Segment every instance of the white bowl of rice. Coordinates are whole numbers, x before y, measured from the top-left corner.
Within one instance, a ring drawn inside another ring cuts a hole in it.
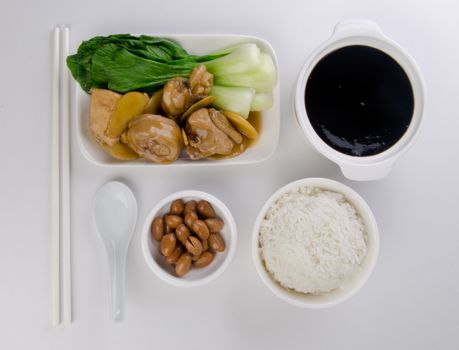
[[[277,296],[293,305],[306,308],[323,308],[333,306],[346,300],[356,293],[365,283],[374,269],[379,251],[379,233],[373,213],[362,197],[350,188],[336,181],[320,178],[305,178],[291,183],[281,188],[272,195],[260,211],[253,230],[252,251],[254,261],[258,274],[269,289]]]

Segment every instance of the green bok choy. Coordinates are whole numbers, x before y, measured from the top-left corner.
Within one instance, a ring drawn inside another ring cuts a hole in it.
[[[265,53],[260,53],[260,63],[253,68],[238,74],[233,74],[217,75],[214,80],[215,84],[225,86],[248,87],[255,88],[259,92],[271,92],[274,87],[276,80],[276,69],[271,56]],[[215,60],[218,61],[230,57],[228,56]]]
[[[73,76],[79,83],[83,90],[89,93],[92,88],[104,88],[120,93],[125,93],[131,91],[143,91],[151,94],[162,87],[170,79],[177,76],[188,78],[193,68],[200,64],[204,64],[209,72],[214,75],[214,86],[211,92],[216,98],[214,107],[238,113],[246,119],[250,111],[257,111],[269,109],[273,104],[272,91],[276,83],[277,74],[275,65],[270,55],[261,52],[259,47],[254,43],[245,43],[202,56],[191,55],[176,43],[168,39],[143,35],[139,36],[133,36],[126,33],[106,36],[98,36],[82,43],[75,54],[67,57],[67,65]]]
[[[226,111],[230,111],[238,114],[244,118],[247,118],[249,114],[254,96],[256,91],[252,88],[244,87],[226,87],[215,85],[212,88],[212,89],[210,94],[216,97],[216,100],[211,104],[215,107]]]

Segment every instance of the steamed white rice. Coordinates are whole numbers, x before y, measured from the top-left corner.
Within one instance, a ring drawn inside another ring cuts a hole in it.
[[[330,291],[340,287],[344,281],[350,278],[360,266],[367,253],[367,238],[366,229],[360,217],[355,208],[342,194],[314,187],[301,187],[281,196],[268,210],[260,228],[259,243],[260,254],[267,270],[283,287],[304,293],[318,294]]]

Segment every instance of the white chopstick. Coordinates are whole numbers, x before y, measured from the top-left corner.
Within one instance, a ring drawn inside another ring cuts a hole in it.
[[[52,127],[51,162],[52,166],[51,173],[51,177],[52,181],[51,186],[51,251],[52,255],[51,259],[52,271],[52,324],[55,326],[59,325],[61,320],[60,315],[60,260],[60,175],[59,136],[60,131],[59,114],[59,104],[60,96],[59,92],[60,72],[60,28],[56,27],[53,36],[53,56],[52,95]]]
[[[51,226],[52,258],[52,322],[54,326],[62,325],[66,326],[71,324],[72,320],[71,295],[71,257],[70,200],[70,99],[69,73],[66,64],[66,59],[69,52],[69,28],[55,27],[53,41],[53,71],[52,92],[53,96],[52,115],[52,184],[51,203],[52,221]]]
[[[71,324],[71,246],[70,203],[70,132],[69,127],[70,111],[69,94],[70,96],[69,77],[69,73],[66,63],[66,59],[69,53],[69,27],[64,27],[63,32],[61,50],[61,100],[62,104],[61,119],[61,221],[62,249],[61,253],[62,269],[62,323],[65,327]]]

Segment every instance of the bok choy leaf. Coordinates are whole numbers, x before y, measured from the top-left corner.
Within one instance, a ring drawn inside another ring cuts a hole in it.
[[[191,71],[198,63],[220,58],[228,54],[228,52],[223,52],[210,55],[200,56],[191,55],[174,42],[168,39],[143,35],[138,37],[127,34],[118,34],[104,37],[98,36],[84,42],[80,45],[76,54],[67,57],[67,65],[71,72],[73,77],[77,80],[84,91],[89,92],[92,87],[107,88],[120,93],[137,90],[152,93],[167,82],[171,78],[175,76],[188,77]]]

